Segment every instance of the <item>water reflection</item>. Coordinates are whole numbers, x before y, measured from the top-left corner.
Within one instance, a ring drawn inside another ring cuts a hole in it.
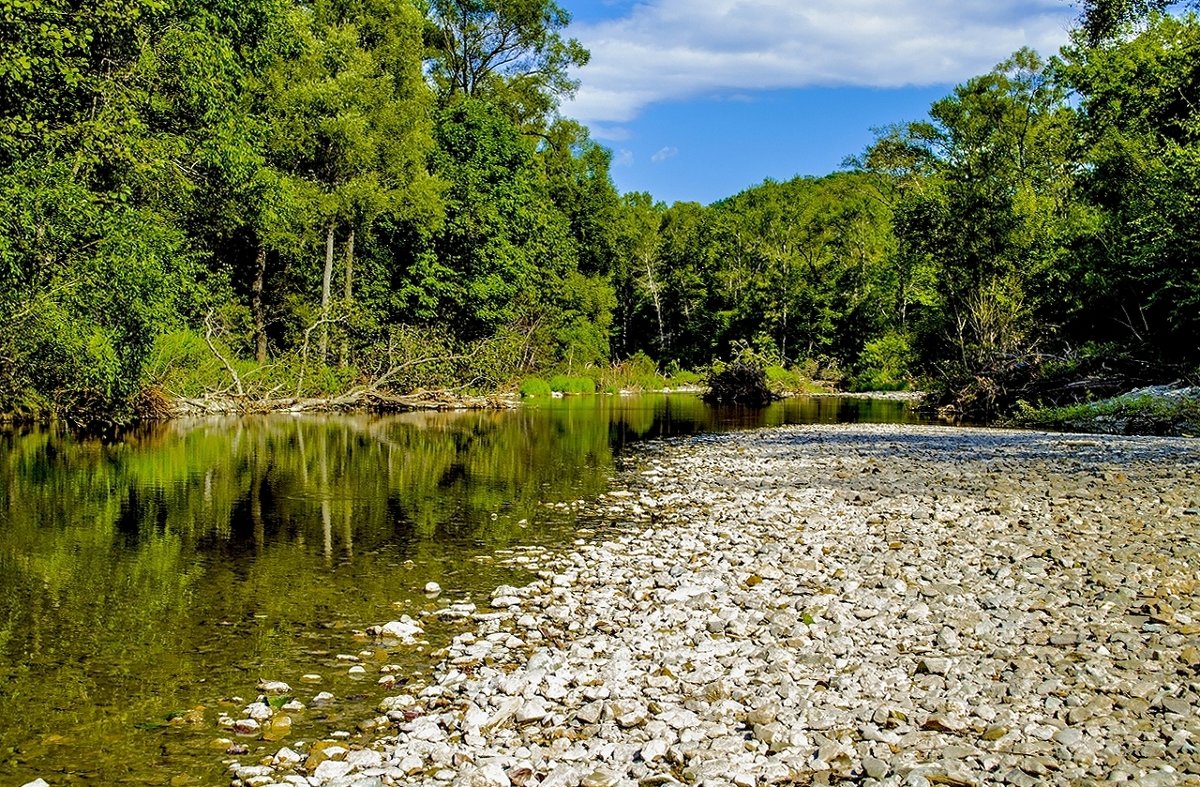
[[[351,631],[431,604],[417,591],[432,579],[457,597],[521,579],[486,557],[513,544],[555,543],[571,536],[576,523],[570,510],[546,505],[595,496],[604,489],[618,454],[631,442],[645,438],[778,423],[911,419],[903,404],[852,400],[793,400],[763,410],[711,409],[694,397],[592,398],[548,402],[514,412],[311,418],[274,417],[178,422],[134,430],[117,440],[79,438],[49,429],[0,431],[0,783],[21,783],[39,776],[57,784],[89,779],[107,783],[222,783],[214,722],[223,697],[250,696],[259,676],[297,683],[301,673],[320,672],[338,697],[362,696],[302,720],[296,735],[320,734],[366,715],[375,687],[352,683],[336,662],[336,653],[360,650]],[[421,654],[384,653],[379,658],[408,659],[414,670],[424,664]],[[202,705],[194,726],[167,717]]]

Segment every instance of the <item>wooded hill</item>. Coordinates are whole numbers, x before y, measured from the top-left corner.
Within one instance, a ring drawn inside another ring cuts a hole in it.
[[[597,377],[624,360],[665,370],[701,368],[747,348],[776,365],[829,376],[861,389],[931,384],[974,411],[994,412],[1021,398],[1059,400],[1196,374],[1200,352],[1200,20],[1156,2],[1104,0],[1087,4],[1071,45],[1049,61],[1026,49],[933,105],[927,119],[881,130],[876,143],[833,175],[764,184],[712,205],[657,203],[650,194],[618,194],[609,176],[610,153],[556,110],[588,52],[567,36],[569,16],[549,0],[0,0],[0,411],[29,415],[55,413],[81,420],[125,418],[157,397],[213,393],[264,399],[437,386],[489,391],[550,370]]]

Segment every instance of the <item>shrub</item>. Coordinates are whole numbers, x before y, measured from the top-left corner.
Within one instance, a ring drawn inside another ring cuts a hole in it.
[[[553,390],[548,382],[540,378],[532,377],[524,379],[519,388],[520,394],[523,398],[543,398],[552,396]]]
[[[595,394],[596,390],[596,381],[589,377],[579,377],[564,375],[556,375],[549,380],[549,387],[553,391],[569,395]]]
[[[800,369],[795,367],[790,369],[775,365],[765,367],[765,372],[771,389],[777,393],[792,394],[807,394],[823,392],[829,390],[826,386],[816,383],[812,377]]]
[[[600,385],[601,389],[654,391],[666,388],[666,380],[659,372],[655,363],[648,355],[640,351],[625,361],[613,364],[601,374]]]
[[[853,391],[893,391],[906,389],[909,384],[909,367],[912,355],[908,337],[896,332],[891,332],[865,344],[858,363],[858,372],[852,380],[851,387]]]
[[[708,377],[709,390],[704,397],[707,401],[719,403],[732,403],[763,406],[777,398],[770,388],[765,368],[761,361],[749,357],[743,356],[714,370]]]
[[[669,377],[668,382],[670,387],[674,388],[688,386],[697,386],[704,382],[704,375],[698,372],[687,370],[675,370]]]

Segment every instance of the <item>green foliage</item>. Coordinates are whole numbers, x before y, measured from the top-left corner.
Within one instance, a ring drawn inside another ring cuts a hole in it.
[[[968,391],[989,412],[1036,381],[1028,371],[1092,340],[1112,345],[1166,378],[1197,368],[1200,327],[1200,116],[1200,21],[1156,0],[1087,0],[1074,42],[1049,64],[1026,49],[933,104],[926,119],[885,128],[849,172],[761,184],[712,205],[662,204],[648,194],[618,195],[609,175],[613,155],[556,110],[588,55],[566,32],[570,16],[553,0],[314,0],[83,0],[21,0],[0,8],[0,410],[58,414],[84,421],[122,416],[147,382],[179,395],[334,393],[358,386],[495,388],[549,370],[594,379],[602,390],[657,389],[667,384],[659,369],[701,369],[753,345],[772,387],[799,391],[853,369],[852,388],[897,388],[918,375],[950,391]]]
[[[764,406],[778,397],[770,386],[764,363],[761,358],[751,351],[744,350],[734,360],[714,367],[707,379],[708,390],[705,395],[706,400],[716,403],[727,404],[741,404],[753,406]]]
[[[697,371],[676,369],[667,374],[667,387],[674,389],[674,388],[695,387],[701,385],[704,381],[705,375]]]
[[[818,382],[799,368],[794,366],[789,368],[774,364],[765,366],[764,370],[770,389],[778,395],[808,394],[826,392],[830,391],[828,387]]]
[[[520,395],[524,398],[543,398],[550,397],[553,392],[551,384],[542,378],[531,377],[523,380],[519,388]]]
[[[851,382],[851,391],[896,391],[908,389],[910,382],[909,371],[912,360],[912,352],[907,336],[897,332],[892,332],[866,344],[858,360],[857,371]]]
[[[549,386],[552,391],[570,395],[579,395],[594,394],[596,390],[596,381],[590,377],[578,377],[559,374],[550,378]]]
[[[1135,394],[1091,402],[1084,402],[1061,407],[1038,407],[1021,400],[1009,422],[1015,425],[1043,428],[1055,428],[1119,434],[1200,435],[1200,400],[1193,396],[1168,396],[1145,394]]]
[[[1078,266],[1086,308],[1078,328],[1090,339],[1122,342],[1159,363],[1186,366],[1198,358],[1194,338],[1200,330],[1200,274],[1195,264],[1200,245],[1196,206],[1200,203],[1200,77],[1200,18],[1190,15],[1152,17],[1139,34],[1096,47],[1078,45],[1065,51],[1063,76],[1082,96],[1081,137],[1087,144],[1088,170],[1084,194],[1098,214],[1097,225],[1082,249]]]
[[[607,367],[598,370],[598,384],[601,392],[612,393],[624,391],[659,391],[667,386],[666,378],[660,373],[654,360],[645,352],[638,352],[626,360],[612,363]]]
[[[485,100],[501,108],[517,124],[538,127],[552,111],[559,97],[572,94],[577,85],[568,71],[587,64],[589,53],[574,39],[564,39],[561,32],[570,22],[570,14],[552,0],[432,0],[426,35],[432,57],[431,74],[444,101],[464,97]]]

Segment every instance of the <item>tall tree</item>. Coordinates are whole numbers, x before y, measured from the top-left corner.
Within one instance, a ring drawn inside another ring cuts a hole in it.
[[[1079,32],[1082,39],[1090,46],[1095,46],[1105,41],[1116,38],[1155,15],[1163,12],[1173,5],[1177,4],[1177,0],[1084,0],[1082,12],[1079,20],[1080,26]],[[1194,1],[1189,5],[1196,6]]]
[[[432,59],[431,74],[445,102],[461,96],[487,100],[502,108],[523,129],[541,130],[560,98],[573,93],[578,83],[570,75],[570,68],[586,65],[590,55],[575,38],[564,38],[562,32],[570,22],[570,14],[553,0],[431,0],[429,7],[430,26],[426,36]]]
[[[1081,41],[1067,50],[1062,73],[1081,98],[1081,130],[1089,165],[1083,182],[1085,196],[1100,213],[1099,225],[1089,244],[1083,245],[1079,269],[1088,308],[1078,330],[1134,349],[1136,356],[1174,363],[1200,361],[1194,338],[1200,330],[1200,185],[1200,19],[1192,13],[1179,16],[1155,15],[1140,34],[1096,47]]]
[[[432,145],[430,103],[420,71],[422,19],[411,4],[402,0],[371,0],[365,3],[337,0],[318,0],[312,4],[304,54],[277,71],[272,92],[278,102],[272,121],[274,154],[284,170],[308,184],[308,214],[321,231],[323,255],[320,280],[318,357],[327,361],[333,300],[333,283],[338,235],[345,239],[343,300],[353,301],[354,238],[365,233],[384,212],[420,211],[439,191],[423,166]]]

